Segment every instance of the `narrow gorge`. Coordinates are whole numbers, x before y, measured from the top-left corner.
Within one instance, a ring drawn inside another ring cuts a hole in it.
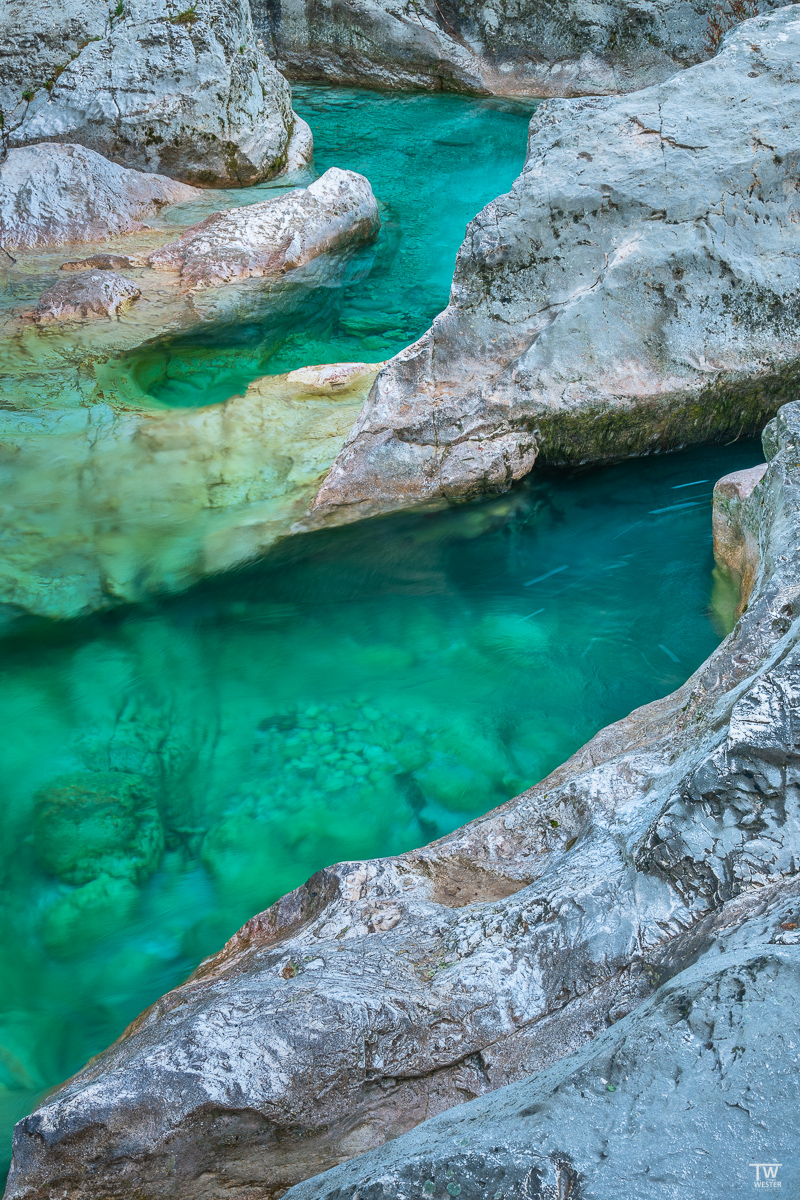
[[[1,505],[0,602],[3,834],[0,840],[0,1170],[9,1170],[5,1199],[464,1200],[660,1200],[749,1196],[756,1165],[773,1164],[784,1195],[800,1185],[794,1115],[800,1095],[796,1002],[800,919],[796,753],[800,411],[798,404],[800,6],[710,5],[390,3],[128,0],[21,0],[0,10]]]

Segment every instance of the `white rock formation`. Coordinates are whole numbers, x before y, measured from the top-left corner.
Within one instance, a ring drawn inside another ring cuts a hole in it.
[[[47,54],[40,60],[35,40],[17,71],[17,83],[27,74],[30,80],[20,91],[16,105],[5,113],[6,138],[11,146],[41,141],[79,142],[120,163],[203,186],[243,186],[270,178],[286,169],[295,122],[289,86],[257,44],[247,0],[121,0],[100,31],[73,52],[66,33],[73,23],[70,5],[59,19],[64,45],[63,61],[52,71]],[[301,128],[291,158],[308,152],[308,134]],[[33,0],[18,0],[25,12],[34,8]],[[94,31],[98,22],[87,20],[82,23]]]
[[[376,200],[368,180],[355,172],[331,168],[311,185],[256,204],[217,213],[186,231],[179,240],[167,244],[152,254],[149,261],[151,266],[179,271],[182,285],[193,288],[204,288],[228,283],[232,280],[280,274],[303,265],[323,253],[367,241],[377,234],[380,224]]]
[[[38,300],[36,314],[39,319],[47,318],[58,319],[83,318],[91,316],[115,317],[126,307],[141,296],[141,289],[130,280],[112,270],[89,270],[69,274],[46,290]]]
[[[800,267],[796,165],[800,155],[800,6],[794,5],[745,23],[727,38],[718,56],[652,88],[621,97],[547,101],[532,117],[527,164],[509,193],[494,200],[472,221],[458,255],[449,305],[422,339],[391,360],[379,377],[360,421],[320,492],[320,515],[361,515],[429,500],[505,488],[538,461],[558,463],[610,460],[760,430],[781,403],[793,397],[800,368]]]
[[[166,177],[123,168],[82,146],[45,143],[11,150],[0,166],[0,241],[5,248],[54,245],[72,242],[95,241],[140,229],[144,220],[169,204],[191,200],[198,195],[197,190]]]

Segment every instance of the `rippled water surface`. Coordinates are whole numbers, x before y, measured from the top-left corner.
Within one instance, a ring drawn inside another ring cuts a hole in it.
[[[399,852],[445,833],[537,781],[603,725],[679,685],[717,644],[729,596],[712,588],[709,497],[715,477],[760,460],[759,446],[739,443],[573,475],[536,474],[507,496],[432,514],[389,518],[289,543],[268,561],[154,605],[71,623],[30,622],[0,643],[0,775],[4,788],[0,851],[0,1135],[7,1154],[12,1121],[114,1038],[142,1008],[180,980],[249,916],[329,862]],[[336,162],[366,172],[384,206],[385,224],[375,255],[352,283],[304,296],[292,325],[240,330],[219,344],[172,345],[139,364],[155,400],[187,405],[225,398],[255,375],[319,361],[384,358],[420,333],[446,301],[453,258],[469,216],[511,182],[524,157],[525,114],[505,104],[448,97],[378,95],[310,87],[296,89],[299,109],[315,129],[319,169]]]

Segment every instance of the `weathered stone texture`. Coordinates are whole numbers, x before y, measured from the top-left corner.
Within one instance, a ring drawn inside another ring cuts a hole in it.
[[[15,78],[30,78],[4,116],[6,141],[11,147],[44,141],[78,142],[117,162],[202,186],[250,185],[272,177],[309,154],[307,131],[301,125],[293,152],[289,149],[295,123],[289,86],[258,45],[247,0],[198,0],[185,8],[175,0],[127,0],[105,14],[102,23],[67,4],[55,25],[62,30],[63,58],[55,71],[45,48],[55,35],[44,39],[41,57],[37,38],[23,42],[24,57],[15,65]],[[88,40],[81,38],[70,53],[72,25],[92,28]],[[27,15],[35,6],[32,0],[18,0]],[[10,83],[6,88],[6,103],[11,102]]]
[[[628,92],[662,80],[678,69],[695,64],[709,56],[709,4],[670,0],[639,3],[634,0],[555,0],[518,0],[511,4],[500,0],[321,0],[253,0],[254,22],[282,69],[295,79],[319,79],[385,88],[416,87],[539,96],[570,96]],[[768,1],[753,6],[755,10],[776,7]]]
[[[93,316],[113,317],[119,315],[128,305],[141,296],[140,288],[130,280],[113,271],[105,270],[89,270],[71,274],[43,292],[37,303],[36,316],[40,319],[78,319]]]
[[[720,1155],[767,1150],[759,1123],[764,1101],[753,1102],[753,1115],[721,1121],[728,1096],[711,1069],[715,1060],[733,1061],[733,1044],[747,1048],[729,1079],[732,1087],[758,1092],[768,1032],[778,1127],[795,1104],[793,1047],[780,1009],[730,1045],[724,1030],[742,1017],[734,1002],[773,985],[788,993],[797,965],[783,935],[784,899],[797,906],[795,884],[800,841],[796,712],[800,695],[800,477],[800,405],[787,405],[767,438],[773,460],[741,507],[758,533],[761,566],[750,604],[730,637],[679,691],[604,730],[548,779],[485,817],[422,850],[392,859],[334,866],[250,921],[217,956],[141,1016],[122,1039],[17,1126],[9,1199],[69,1196],[277,1197],[291,1184],[384,1143],[440,1112],[542,1070],[553,1072],[525,1086],[536,1101],[485,1100],[476,1157],[450,1138],[447,1164],[436,1125],[363,1169],[387,1182],[385,1196],[404,1196],[411,1161],[414,1188],[458,1165],[464,1180],[508,1178],[520,1197],[550,1196],[557,1173],[603,1171],[596,1158],[619,1110],[586,1105],[584,1079],[604,1078],[626,1096],[632,1123],[613,1159],[640,1170],[636,1141],[650,1097],[665,1092],[655,1129],[674,1119],[676,1141],[693,1128],[686,1100],[715,1098],[707,1136]],[[349,1173],[299,1189],[297,1196],[353,1196],[366,1181],[355,1163]],[[758,918],[756,933],[718,970],[715,947],[723,929],[733,944],[749,918]],[[493,1158],[491,1132],[495,1118],[510,1148]],[[673,1065],[685,1072],[694,1053],[698,1078],[675,1085]],[[528,1142],[522,1145],[511,1127],[527,1106]],[[697,1025],[680,1012],[681,994],[697,1006]],[[674,975],[638,1017],[625,1018]],[[542,1162],[530,1158],[537,1139],[546,1147]],[[563,1117],[565,1142],[549,1133]],[[697,973],[680,974],[701,956]]]
[[[150,266],[179,271],[182,285],[193,288],[217,286],[238,279],[280,274],[304,265],[320,254],[365,242],[377,235],[380,225],[377,203],[368,180],[359,174],[333,167],[309,186],[259,203],[214,214],[185,232],[179,240],[166,244],[149,257]]]
[[[73,242],[96,241],[141,229],[144,220],[169,204],[192,200],[198,194],[196,189],[161,176],[123,168],[82,146],[43,143],[10,151],[0,166],[0,241],[3,246],[28,248]]]
[[[547,101],[532,118],[527,162],[510,193],[491,202],[471,223],[457,260],[449,305],[420,340],[390,361],[379,376],[367,406],[317,498],[318,519],[340,521],[417,502],[505,488],[538,461],[556,464],[608,460],[759,430],[782,402],[793,398],[800,372],[800,262],[796,232],[800,214],[795,183],[800,153],[800,8],[795,5],[746,23],[727,38],[719,56],[660,85],[622,98]]]

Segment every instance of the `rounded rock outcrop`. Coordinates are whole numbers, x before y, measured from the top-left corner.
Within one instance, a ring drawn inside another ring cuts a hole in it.
[[[198,196],[195,189],[162,176],[123,168],[81,145],[43,143],[11,150],[0,167],[0,243],[6,248],[24,248],[99,240],[141,229],[144,220],[169,204],[190,200]]]
[[[204,187],[247,186],[275,176],[286,168],[296,122],[289,86],[257,43],[247,0],[198,0],[186,6],[171,0],[121,0],[100,34],[91,35],[49,80],[41,80],[34,54],[27,68],[32,78],[13,110],[5,114],[6,136],[11,147],[49,140],[80,143],[125,166],[163,173],[173,178]]]

